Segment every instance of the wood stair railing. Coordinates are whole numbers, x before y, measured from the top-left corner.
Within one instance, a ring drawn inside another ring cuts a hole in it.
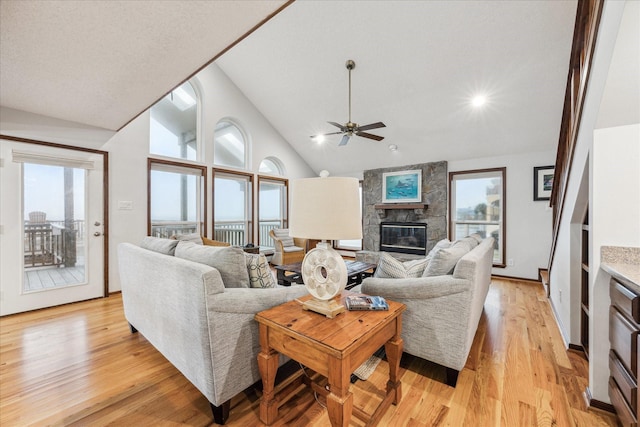
[[[571,170],[574,154],[591,67],[604,0],[578,0],[570,62],[565,94],[564,105],[555,166],[554,180],[550,203],[553,208],[553,228],[552,243],[548,268],[550,272],[553,263],[561,219],[563,214],[565,195]]]

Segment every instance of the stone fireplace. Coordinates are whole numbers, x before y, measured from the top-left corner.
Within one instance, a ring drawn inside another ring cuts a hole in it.
[[[364,171],[363,192],[363,252],[377,252],[381,250],[381,223],[417,223],[426,225],[426,235],[425,254],[439,241],[447,237],[447,208],[448,204],[447,183],[447,161],[436,162],[410,165],[398,167],[370,170]],[[421,203],[382,203],[382,179],[383,173],[417,169],[422,170],[422,184]],[[400,255],[399,258],[408,258],[420,256],[424,256],[424,252],[420,255]],[[393,252],[395,256],[399,252]]]

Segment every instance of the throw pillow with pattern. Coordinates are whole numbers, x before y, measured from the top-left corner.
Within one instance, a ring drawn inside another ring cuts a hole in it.
[[[384,278],[414,278],[421,277],[428,262],[426,258],[403,262],[396,259],[392,256],[385,252],[381,252],[380,259],[373,277]]]
[[[276,288],[276,282],[272,274],[265,255],[261,254],[253,254],[245,253],[245,259],[251,288]]]

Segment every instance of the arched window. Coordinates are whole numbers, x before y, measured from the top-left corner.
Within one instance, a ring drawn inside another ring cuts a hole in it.
[[[248,148],[244,132],[235,124],[228,120],[223,119],[215,126],[214,143],[214,164],[221,166],[228,166],[237,168],[246,169]]]
[[[281,176],[285,175],[283,166],[280,160],[274,157],[267,157],[261,161],[259,168],[259,173],[264,174],[276,175]]]
[[[198,98],[193,87],[189,82],[185,82],[150,108],[150,153],[165,156],[189,160],[198,160],[197,125]]]

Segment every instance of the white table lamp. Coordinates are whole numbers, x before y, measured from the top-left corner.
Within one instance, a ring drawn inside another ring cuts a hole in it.
[[[322,240],[315,248],[306,254],[302,264],[302,275],[304,283],[313,298],[303,303],[303,308],[324,314],[328,317],[333,317],[341,312],[345,311],[345,307],[334,299],[345,289],[347,281],[347,270],[344,260],[331,246],[331,240],[350,239],[362,239],[361,211],[358,180],[354,178],[326,177],[302,179],[292,181],[291,188],[290,235],[301,238]]]

